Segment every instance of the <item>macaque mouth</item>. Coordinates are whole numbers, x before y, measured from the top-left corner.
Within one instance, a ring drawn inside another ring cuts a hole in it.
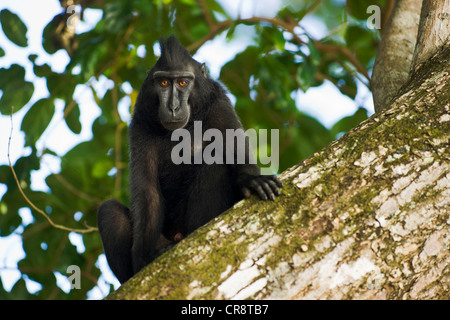
[[[167,129],[172,131],[173,130],[179,129],[184,127],[186,125],[187,121],[186,119],[180,118],[182,119],[174,118],[173,119],[162,121],[163,126]]]

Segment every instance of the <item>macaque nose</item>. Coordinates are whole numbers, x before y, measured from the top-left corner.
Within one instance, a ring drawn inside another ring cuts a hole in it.
[[[169,108],[171,112],[173,117],[177,114],[180,108],[180,101],[177,94],[176,88],[174,85],[172,92],[170,101]]]
[[[175,117],[175,116],[178,112],[180,108],[180,105],[177,103],[173,103],[171,104],[170,105],[170,110],[172,114],[173,117]]]

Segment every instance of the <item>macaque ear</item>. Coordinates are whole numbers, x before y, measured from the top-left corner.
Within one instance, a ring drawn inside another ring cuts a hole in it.
[[[209,74],[205,63],[202,63],[201,68],[202,75],[206,78],[208,78],[208,76]]]

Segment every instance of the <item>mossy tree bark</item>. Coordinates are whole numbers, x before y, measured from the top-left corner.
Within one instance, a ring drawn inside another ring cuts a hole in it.
[[[196,231],[152,263],[107,298],[112,299],[284,299],[411,299],[448,298],[450,294],[450,148],[450,47],[447,43],[424,65],[420,67],[400,95],[390,107],[375,115],[318,153],[280,175],[285,185],[282,195],[273,202],[258,201],[254,198],[237,203],[233,208]]]

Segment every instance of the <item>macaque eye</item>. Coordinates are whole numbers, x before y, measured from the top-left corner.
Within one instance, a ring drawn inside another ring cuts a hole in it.
[[[160,80],[160,85],[163,87],[167,87],[169,84],[170,83],[166,80],[162,80],[161,82]]]
[[[183,80],[179,80],[181,81],[178,81],[178,85],[182,87],[186,86],[188,83],[188,81]]]

